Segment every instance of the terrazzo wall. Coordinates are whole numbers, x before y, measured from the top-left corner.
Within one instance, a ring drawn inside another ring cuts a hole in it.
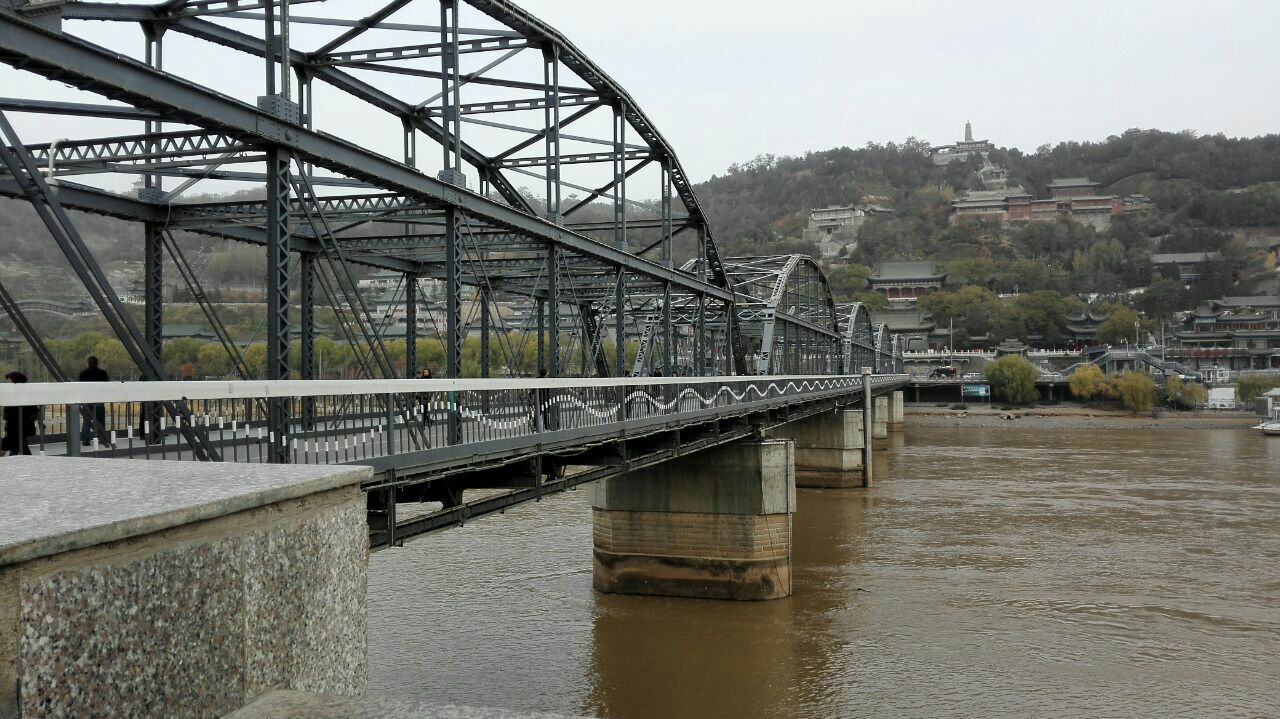
[[[168,719],[219,717],[236,710],[264,692],[278,688],[351,695],[363,693],[366,682],[366,639],[367,533],[364,498],[357,487],[345,487],[168,530],[57,555],[0,569],[0,718],[164,717]]]

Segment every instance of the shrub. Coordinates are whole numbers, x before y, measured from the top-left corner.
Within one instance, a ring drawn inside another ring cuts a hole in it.
[[[1038,374],[1034,366],[1024,358],[1013,355],[1008,355],[988,364],[986,371],[986,376],[996,397],[1015,404],[1023,404],[1037,400],[1040,396],[1035,384]]]
[[[1238,397],[1242,403],[1250,403],[1258,396],[1276,387],[1280,387],[1280,377],[1252,376],[1240,379],[1238,383]]]
[[[1092,363],[1076,368],[1070,376],[1068,385],[1071,392],[1077,399],[1088,400],[1102,393],[1105,385],[1105,378],[1101,369]]]
[[[958,403],[950,405],[950,409],[957,410],[967,410],[969,405],[962,403]]]
[[[1155,396],[1155,383],[1149,375],[1140,372],[1126,371],[1119,378],[1117,385],[1118,396],[1125,407],[1135,414],[1148,411],[1153,407]]]

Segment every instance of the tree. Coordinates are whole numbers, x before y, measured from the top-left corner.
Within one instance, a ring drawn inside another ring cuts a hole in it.
[[[1120,376],[1117,386],[1119,398],[1125,407],[1135,414],[1148,411],[1153,407],[1155,396],[1155,384],[1151,377],[1145,373],[1130,371],[1126,371]]]
[[[1100,368],[1093,364],[1087,364],[1077,368],[1069,377],[1069,389],[1076,398],[1083,400],[1087,400],[1099,395],[1104,391],[1105,383],[1104,374]]]
[[[1035,383],[1038,375],[1036,368],[1024,358],[1014,355],[1007,355],[996,360],[987,366],[986,375],[996,397],[1005,401],[1020,404],[1034,401],[1040,397]]]
[[[224,377],[232,372],[232,366],[231,357],[220,343],[206,343],[199,350],[197,354],[197,362],[203,374],[207,376]]]
[[[1168,278],[1161,277],[1152,282],[1137,300],[1138,307],[1149,317],[1163,320],[1171,318],[1174,312],[1184,308],[1184,299],[1187,293],[1182,283]]]
[[[1276,387],[1280,387],[1280,378],[1261,376],[1249,376],[1239,380],[1237,389],[1240,401],[1244,403],[1250,403],[1258,396]]]
[[[1100,323],[1096,331],[1097,341],[1108,344],[1118,344],[1130,339],[1136,340],[1135,333],[1135,326],[1140,327],[1144,324],[1140,320],[1138,314],[1132,309],[1122,306],[1114,306],[1107,319]]]
[[[251,377],[256,378],[264,378],[268,356],[267,345],[261,342],[257,342],[250,345],[243,350],[244,359]]]
[[[827,274],[832,293],[839,297],[849,297],[867,288],[867,278],[872,271],[868,266],[854,263],[833,266]]]

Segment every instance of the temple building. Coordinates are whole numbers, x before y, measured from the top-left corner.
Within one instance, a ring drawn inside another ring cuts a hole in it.
[[[883,322],[890,333],[899,335],[900,348],[904,351],[917,351],[936,350],[948,346],[948,329],[944,327],[940,329],[930,313],[921,309],[913,303],[898,301],[892,303],[884,309],[871,311],[870,316],[873,328]]]
[[[1222,297],[1185,314],[1178,324],[1172,337],[1167,338],[1165,351],[1168,359],[1177,360],[1194,369],[1220,368],[1230,370],[1280,369],[1280,296]]]
[[[822,257],[838,257],[842,251],[852,251],[857,246],[857,233],[864,222],[871,216],[893,213],[893,209],[870,204],[853,205],[811,209],[807,228],[802,230],[802,240],[816,244]]]
[[[971,122],[966,122],[963,140],[951,145],[940,146],[932,148],[932,160],[935,165],[942,166],[954,161],[966,161],[972,156],[977,155],[985,159],[986,153],[995,148],[989,140],[974,140]]]
[[[1083,308],[1077,311],[1066,315],[1066,336],[1069,346],[1076,349],[1080,349],[1097,344],[1096,335],[1098,326],[1108,318],[1110,313],[1096,311],[1091,308]]]
[[[1165,266],[1175,268],[1180,281],[1187,282],[1199,280],[1202,274],[1202,268],[1206,263],[1221,259],[1221,252],[1193,252],[1189,253],[1156,253],[1151,255],[1151,264],[1154,269],[1159,269]]]
[[[889,300],[905,300],[911,302],[931,291],[941,289],[946,278],[946,273],[940,272],[935,261],[899,261],[881,263],[873,274],[867,278],[872,290],[883,292]]]
[[[1118,213],[1149,208],[1150,202],[1147,197],[1138,195],[1122,198],[1118,196],[1099,194],[1099,184],[1087,178],[1059,178],[1052,181],[1047,187],[1049,198],[1035,198],[1021,187],[1015,186],[1001,190],[968,191],[952,202],[952,221],[965,216],[978,216],[1012,222],[1041,221],[1056,221],[1063,216],[1103,231],[1109,226],[1112,217]]]

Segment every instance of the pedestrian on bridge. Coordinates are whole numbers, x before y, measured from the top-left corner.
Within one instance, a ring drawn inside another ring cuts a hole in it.
[[[105,437],[105,408],[102,403],[86,405],[82,408],[80,438],[81,446],[90,446],[95,427]],[[88,356],[86,360],[86,367],[79,374],[79,382],[109,382],[109,376],[107,372],[99,367],[99,359],[95,356]]]
[[[418,393],[416,397],[422,416],[424,434],[429,431],[431,423],[430,393]],[[425,367],[420,372],[419,379],[433,379],[433,374],[430,367]]]
[[[0,443],[0,447],[10,456],[32,454],[29,444],[31,437],[35,435],[41,408],[37,406],[8,406],[3,409],[4,435]],[[10,383],[17,384],[27,383],[28,379],[25,374],[19,371],[11,371],[4,376]]]

